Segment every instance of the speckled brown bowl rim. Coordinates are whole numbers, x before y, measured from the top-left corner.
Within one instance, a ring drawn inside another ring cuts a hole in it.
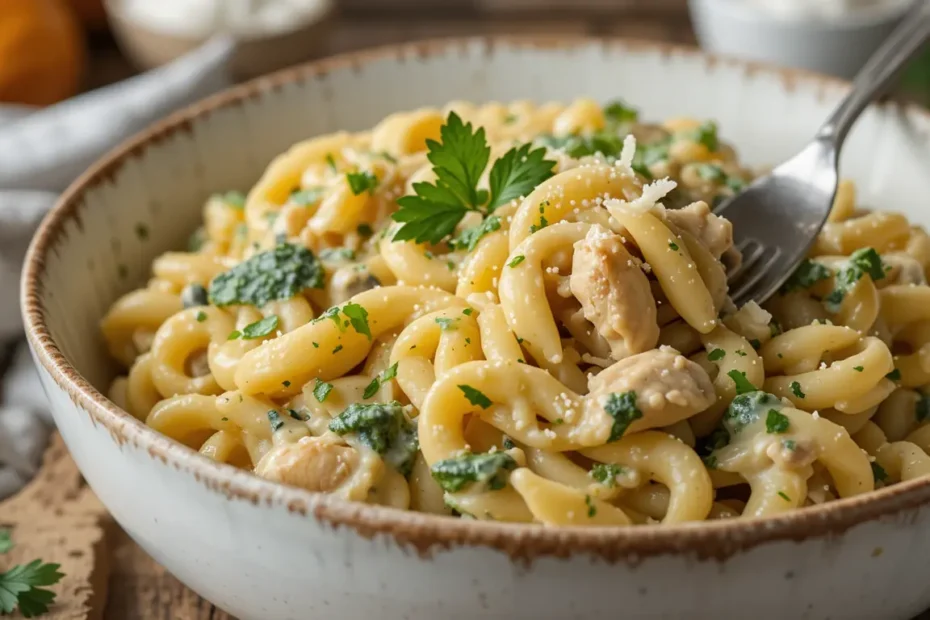
[[[565,557],[586,553],[610,562],[636,562],[651,555],[678,554],[722,560],[734,554],[771,541],[798,541],[839,535],[858,524],[899,513],[930,501],[930,478],[912,480],[867,494],[763,519],[729,520],[667,526],[649,525],[632,528],[582,527],[549,528],[532,525],[454,519],[357,503],[272,483],[226,465],[218,464],[153,431],[112,403],[76,371],[54,342],[46,325],[41,284],[46,255],[54,250],[68,222],[79,221],[84,191],[110,180],[126,161],[170,135],[189,130],[193,123],[221,109],[237,106],[293,83],[324,78],[332,70],[355,69],[371,61],[390,57],[403,64],[478,45],[490,56],[497,47],[564,49],[596,45],[624,50],[646,50],[665,56],[701,56],[708,66],[721,63],[743,68],[747,77],[757,72],[779,76],[786,90],[798,83],[815,84],[821,93],[846,89],[847,82],[803,71],[779,69],[759,64],[711,56],[691,48],[629,40],[584,37],[523,37],[506,36],[451,39],[387,46],[315,61],[240,85],[183,109],[118,146],[89,169],[67,189],[41,225],[28,251],[22,283],[22,303],[27,335],[39,361],[55,381],[96,422],[104,426],[117,444],[130,443],[148,451],[151,457],[192,476],[211,491],[221,493],[231,501],[244,501],[278,507],[299,515],[310,515],[334,527],[350,527],[361,536],[388,535],[398,544],[424,554],[461,545],[482,546],[500,550],[521,563],[541,557]],[[922,126],[917,131],[930,135],[930,114],[912,105],[888,103]]]

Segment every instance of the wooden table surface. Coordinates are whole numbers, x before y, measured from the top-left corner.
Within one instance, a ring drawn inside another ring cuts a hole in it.
[[[78,473],[59,440],[51,447],[44,470],[29,491],[0,506],[5,521],[13,515],[14,536],[34,532],[24,549],[43,553],[44,560],[61,562],[69,577],[61,584],[58,604],[48,618],[63,620],[232,620],[229,616],[194,594],[152,560],[115,525],[87,488],[83,488]],[[588,34],[629,37],[693,44],[694,38],[686,11],[686,0],[341,0],[341,12],[332,29],[327,47],[330,54],[376,45],[427,38],[481,34]],[[99,36],[91,41],[91,62],[87,82],[88,89],[131,76],[134,71],[107,36]],[[53,525],[36,530],[36,514],[48,515]],[[42,536],[45,530],[66,531],[66,536]]]

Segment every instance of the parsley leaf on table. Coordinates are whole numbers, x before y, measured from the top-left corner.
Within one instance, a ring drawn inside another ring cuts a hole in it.
[[[11,613],[18,608],[24,617],[31,618],[47,612],[49,606],[54,600],[57,594],[42,587],[56,584],[64,575],[58,571],[60,564],[46,564],[38,559],[24,565],[17,565],[5,572],[0,574],[0,613],[6,614]]]

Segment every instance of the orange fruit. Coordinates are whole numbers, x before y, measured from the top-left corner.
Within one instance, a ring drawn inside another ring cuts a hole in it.
[[[78,90],[85,59],[83,36],[80,26],[70,7],[58,0],[0,0],[0,101],[43,106],[52,104],[74,95]]]

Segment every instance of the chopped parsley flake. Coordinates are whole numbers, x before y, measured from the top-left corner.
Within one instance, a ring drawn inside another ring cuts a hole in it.
[[[357,232],[360,236],[365,237],[369,237],[373,234],[373,230],[370,225],[366,223],[362,223],[357,226]]]
[[[354,195],[359,195],[367,191],[372,194],[378,185],[378,180],[376,176],[367,171],[354,173],[347,173],[346,178],[349,186]]]
[[[837,272],[835,279],[835,289],[823,300],[827,310],[831,312],[838,312],[841,305],[847,294],[864,275],[869,275],[873,281],[881,280],[886,276],[882,261],[878,253],[872,248],[862,248],[852,253],[847,260],[847,266]]]
[[[246,198],[245,194],[239,191],[229,191],[216,197],[228,206],[239,210],[244,209]]]
[[[791,439],[783,439],[782,442],[782,447],[787,450],[791,451],[795,451],[797,448],[797,444],[795,440]]]
[[[338,344],[332,351],[332,354],[335,354],[343,350],[343,346],[342,344]]]
[[[368,399],[375,395],[380,389],[381,385],[385,382],[395,378],[397,374],[398,363],[395,363],[383,371],[370,382],[363,392],[363,399]]]
[[[766,432],[770,434],[781,434],[787,432],[790,424],[789,418],[775,409],[770,409],[767,414],[766,421]]]
[[[896,368],[896,369],[885,375],[885,379],[886,378],[893,381],[899,381],[901,378],[901,374],[900,370]]]
[[[887,472],[882,466],[875,462],[870,463],[873,475],[874,481],[877,483],[883,483],[887,480],[888,476]]]
[[[673,242],[669,242],[668,245],[669,248],[674,251],[678,251],[680,249],[677,243]]]
[[[603,112],[608,121],[614,123],[619,124],[632,123],[637,121],[639,117],[638,110],[627,104],[622,100],[617,99],[610,102],[604,107]]]
[[[585,503],[588,508],[587,515],[590,518],[594,517],[597,513],[597,509],[592,500],[590,496],[586,494],[585,497]]]
[[[231,332],[227,338],[227,340],[232,340],[239,339],[242,335],[242,334],[239,330],[235,330]]]
[[[325,160],[330,169],[334,172],[338,171],[336,163],[333,157],[332,153],[327,153]]]
[[[458,318],[441,317],[437,317],[435,321],[440,327],[441,331],[453,331],[457,328]]]
[[[332,384],[321,380],[320,378],[316,378],[313,389],[313,395],[319,403],[323,403],[331,392],[333,388]]]
[[[316,187],[304,190],[297,190],[291,193],[289,200],[293,203],[302,206],[310,206],[315,204],[320,201],[324,194],[324,189],[321,187]]]
[[[288,412],[291,418],[300,421],[307,421],[311,418],[308,412],[304,410],[300,410],[288,409]]]
[[[205,312],[201,311],[198,311],[195,316],[197,322],[203,322],[207,320],[207,316]]]
[[[477,483],[485,486],[491,491],[503,489],[507,482],[507,472],[512,471],[517,465],[515,460],[505,452],[492,452],[479,454],[468,454],[439,461],[433,464],[430,469],[433,478],[443,490],[452,493],[458,492],[470,484]]]
[[[785,293],[801,289],[807,289],[813,286],[820,281],[828,279],[831,275],[830,270],[822,264],[805,258],[799,266],[782,287],[781,292]]]
[[[342,313],[348,317],[354,329],[359,333],[368,337],[369,341],[373,339],[368,322],[368,312],[364,307],[358,304],[350,302],[343,306]]]
[[[624,469],[622,466],[611,463],[596,463],[589,472],[589,476],[602,485],[612,488],[616,486],[617,482],[617,476],[623,473]]]
[[[758,350],[761,348],[761,344],[760,340],[756,339],[750,339],[749,342],[751,346],[752,346],[754,350]]]
[[[181,300],[184,308],[188,308],[200,306],[205,306],[209,304],[208,295],[206,289],[201,285],[197,283],[193,283],[184,287],[181,292]]]
[[[525,255],[517,255],[507,263],[507,267],[514,268],[525,260]]]
[[[797,397],[802,399],[806,397],[806,394],[802,391],[801,386],[798,381],[794,381],[789,384],[789,387],[793,395]]]
[[[351,261],[355,259],[356,255],[355,251],[350,248],[344,247],[338,248],[328,248],[320,251],[320,259],[333,262],[342,261]]]
[[[719,144],[717,132],[717,126],[715,122],[711,121],[706,121],[696,128],[687,132],[684,137],[696,143],[704,145],[710,151],[714,152],[718,150]]]
[[[739,349],[735,351],[735,354],[741,357],[743,357],[747,356],[747,353],[741,349]]]
[[[724,358],[726,353],[723,349],[715,348],[708,355],[708,360],[713,361],[718,361]]]
[[[529,232],[534,233],[548,226],[548,221],[545,216],[541,216],[539,224],[534,224],[530,226]]]
[[[855,366],[853,369],[858,372],[862,372],[864,371],[864,367],[862,366]]]
[[[790,502],[791,501],[788,495],[783,492],[784,491],[779,491],[777,494],[783,499],[788,502]]]
[[[282,382],[282,385],[286,388],[291,386],[291,382],[288,380],[286,380]]]
[[[466,398],[472,405],[479,406],[483,409],[487,409],[491,406],[492,402],[488,397],[478,390],[468,385],[458,385],[457,387],[461,390]]]
[[[501,226],[500,218],[492,215],[484,219],[480,225],[461,231],[450,243],[453,249],[461,249],[470,252],[474,250],[481,239],[489,233],[499,230]]]
[[[734,382],[737,396],[757,391],[757,388],[748,380],[745,372],[736,370],[729,370],[727,374]]]
[[[271,428],[272,433],[276,432],[284,426],[284,422],[281,418],[279,414],[276,410],[268,410],[267,415]]]
[[[604,402],[604,411],[614,419],[608,441],[609,442],[616,441],[622,437],[628,428],[634,421],[643,417],[643,412],[637,407],[636,394],[635,390],[621,393],[612,393],[607,396]]]
[[[470,316],[473,314],[473,309],[471,308],[467,308],[462,311],[462,313],[463,315]]]
[[[724,182],[726,179],[726,175],[719,166],[712,164],[699,164],[697,167],[697,173],[702,179],[716,183]]]
[[[263,306],[269,302],[279,300],[289,300],[307,289],[323,287],[323,269],[317,257],[309,250],[301,246],[284,243],[271,250],[257,254],[237,265],[230,270],[216,276],[210,284],[209,297],[212,303],[220,307],[237,304]]]
[[[241,329],[242,338],[247,340],[265,337],[275,331],[278,327],[279,323],[279,319],[277,315],[271,315],[260,320],[245,326]]]

